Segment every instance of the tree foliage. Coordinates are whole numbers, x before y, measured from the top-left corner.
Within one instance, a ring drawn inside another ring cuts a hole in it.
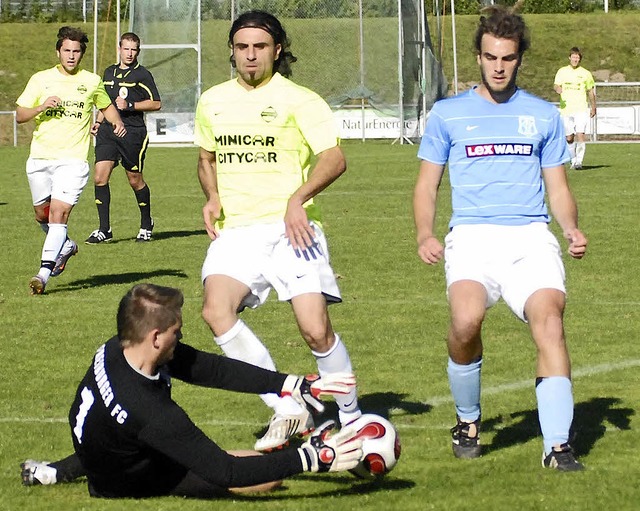
[[[83,0],[49,0],[43,1],[22,0],[1,2],[0,22],[77,22],[83,19]],[[358,3],[353,0],[253,0],[243,3],[243,7],[266,10],[279,17],[294,18],[329,18],[356,17],[358,13]],[[537,0],[525,2],[522,10],[523,14],[590,12],[601,8],[601,2],[593,0]],[[363,0],[362,5],[364,17],[391,17],[397,15],[397,0]],[[224,0],[201,0],[201,10],[203,19],[230,19],[231,2]],[[487,4],[486,0],[456,0],[455,5],[456,14],[478,14],[482,7]],[[438,8],[441,14],[449,14],[450,2],[446,0],[425,0],[426,13],[435,14]],[[609,10],[638,9],[638,3],[633,0],[609,0]],[[115,18],[115,12],[109,12],[110,3],[102,2],[98,4],[98,16],[101,21]],[[126,17],[131,0],[124,0],[122,4],[121,14]],[[499,4],[514,5],[516,0],[498,0]],[[111,11],[115,10],[111,4]]]

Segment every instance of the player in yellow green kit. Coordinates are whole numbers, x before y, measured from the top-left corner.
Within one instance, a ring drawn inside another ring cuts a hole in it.
[[[596,116],[596,105],[595,84],[592,74],[580,65],[582,55],[578,47],[573,47],[570,52],[569,60],[570,64],[559,69],[556,74],[554,81],[554,91],[561,95],[560,110],[564,123],[566,137],[571,157],[571,168],[581,170],[586,147],[585,135],[589,120]]]
[[[67,237],[68,217],[88,180],[89,172],[87,157],[90,145],[90,128],[94,106],[101,110],[109,122],[113,124],[114,134],[123,137],[126,131],[119,115],[106,92],[100,77],[79,67],[89,39],[82,30],[70,27],[62,27],[58,33],[56,47],[59,64],[54,67],[34,74],[17,100],[16,119],[19,124],[35,119],[36,126],[33,134],[30,152],[26,167],[36,219],[46,234],[42,252],[40,271],[28,282],[32,294],[43,294],[49,277],[59,275],[64,269],[69,258],[77,252],[77,244]]]
[[[289,301],[301,333],[316,359],[320,375],[351,371],[351,361],[345,346],[333,330],[326,304],[342,301],[332,268],[318,210],[312,199],[347,170],[330,107],[317,94],[290,81],[290,64],[296,60],[290,51],[285,30],[275,17],[263,11],[249,11],[235,19],[229,34],[231,60],[237,71],[237,78],[211,88],[201,96],[196,112],[195,140],[200,149],[198,176],[207,201],[203,209],[205,226],[212,241],[203,265],[204,299],[203,316],[211,328],[216,342],[227,355],[268,369],[276,369],[267,348],[239,317],[238,313],[247,307],[255,308],[265,301],[273,288],[281,301]],[[267,394],[260,396],[274,411],[266,434],[256,442],[255,449],[265,451],[281,447],[294,435],[303,434],[314,426],[309,412],[290,399]],[[343,425],[360,416],[355,388],[347,395],[338,397],[339,419]],[[312,170],[311,158],[318,157]]]

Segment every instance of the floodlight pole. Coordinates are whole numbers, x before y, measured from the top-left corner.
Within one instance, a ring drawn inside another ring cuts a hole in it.
[[[116,23],[116,62],[119,62],[120,58],[119,57],[119,40],[121,32],[120,22],[121,16],[121,0],[117,0],[116,15],[117,18]],[[130,23],[131,25],[131,20]]]
[[[236,0],[231,0],[230,11],[230,21],[232,25],[236,18],[236,12],[237,8],[236,4]],[[230,62],[229,66],[230,72],[230,79],[233,79],[235,76],[235,69],[232,63]]]
[[[404,93],[403,60],[404,49],[403,38],[402,9],[402,0],[398,0],[397,4],[398,28],[398,94],[399,118],[399,139],[400,144],[404,144],[405,139],[404,132]]]
[[[398,96],[399,118],[399,136],[393,143],[397,141],[401,144],[407,143],[412,144],[412,142],[409,138],[405,136],[405,119],[404,96],[404,77],[403,70],[404,48],[404,37],[402,0],[398,0],[397,4],[398,28]]]
[[[426,119],[427,111],[427,99],[426,95],[427,73],[426,69],[427,49],[427,18],[424,0],[420,0],[419,5],[419,11],[421,32],[420,36],[421,42],[421,58],[420,72],[421,108],[422,119],[417,116],[418,135],[422,136],[424,129],[423,119]]]
[[[361,96],[360,100],[361,102],[361,141],[364,142],[366,138],[365,133],[365,124],[366,120],[365,113],[365,99],[364,95],[365,87],[365,81],[364,54],[363,15],[362,0],[359,0],[358,4],[359,8],[359,29],[360,59],[360,74]]]
[[[199,101],[201,95],[202,87],[202,60],[201,51],[202,47],[201,28],[201,23],[202,19],[201,12],[201,3],[199,0],[197,11],[197,73],[197,97]],[[168,6],[168,0],[167,1]]]
[[[98,26],[98,0],[96,0],[93,5],[94,17],[93,43],[93,72],[97,74],[97,52],[98,54],[97,48]]]
[[[451,6],[452,28],[452,36],[453,56],[454,78],[454,94],[458,94],[458,80],[457,57],[456,29],[455,18],[455,4],[454,0],[451,0]]]

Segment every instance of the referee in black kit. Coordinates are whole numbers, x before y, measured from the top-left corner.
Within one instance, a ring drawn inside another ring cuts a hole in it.
[[[154,223],[151,215],[150,190],[143,177],[143,168],[148,139],[144,116],[144,112],[160,110],[161,100],[152,74],[137,61],[140,51],[140,38],[131,31],[120,36],[119,51],[120,62],[109,67],[104,71],[103,80],[107,92],[118,110],[127,130],[127,135],[123,138],[116,138],[106,123],[103,124],[104,116],[99,112],[91,131],[96,137],[96,158],[94,178],[95,189],[95,198],[99,219],[99,227],[90,234],[85,243],[92,245],[110,241],[113,237],[110,222],[110,193],[109,180],[114,167],[121,163],[126,172],[129,183],[134,192],[141,216],[140,229],[135,241],[144,242],[151,240]]]

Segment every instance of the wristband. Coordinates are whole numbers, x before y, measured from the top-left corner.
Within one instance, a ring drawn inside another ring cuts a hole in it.
[[[130,102],[128,102],[127,106],[127,110],[132,111],[136,110],[135,109],[134,106],[134,103]]]

